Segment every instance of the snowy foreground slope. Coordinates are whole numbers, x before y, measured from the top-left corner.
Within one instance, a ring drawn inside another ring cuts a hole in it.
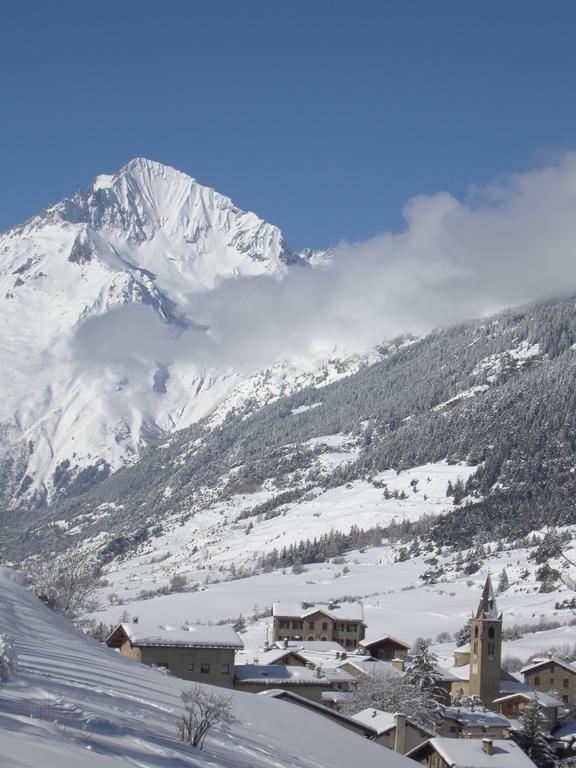
[[[203,753],[183,746],[175,740],[175,721],[180,711],[179,694],[185,683],[124,658],[80,634],[64,620],[48,611],[19,584],[15,576],[4,568],[0,572],[0,630],[14,636],[20,664],[15,680],[0,689],[0,767],[5,768],[104,768],[123,765],[156,768],[208,765],[229,768],[269,766],[303,768],[333,768],[359,762],[366,768],[412,764],[404,758],[297,707],[262,696],[231,692],[237,722],[228,732],[210,731]]]

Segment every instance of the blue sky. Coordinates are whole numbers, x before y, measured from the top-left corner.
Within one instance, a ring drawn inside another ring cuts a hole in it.
[[[293,246],[324,247],[345,239],[353,242],[402,225],[402,207],[411,196],[443,189],[463,197],[470,185],[547,162],[562,148],[576,148],[576,102],[574,98],[576,3],[567,1],[494,0],[348,0],[221,0],[216,3],[179,0],[101,0],[97,3],[4,0],[0,28],[0,229],[5,229],[90,182],[97,173],[112,172],[138,154],[172,165],[233,198],[237,204],[280,226]]]

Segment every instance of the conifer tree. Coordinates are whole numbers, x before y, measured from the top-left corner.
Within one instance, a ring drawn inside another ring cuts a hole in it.
[[[501,573],[499,579],[497,587],[497,593],[501,593],[506,591],[509,586],[509,582],[507,574],[505,567]]]
[[[457,647],[459,648],[468,644],[469,644],[471,635],[471,624],[473,618],[469,617],[463,627],[456,633],[454,637]]]
[[[543,717],[537,696],[535,696],[524,709],[520,718],[522,728],[518,736],[519,744],[526,753],[539,768],[556,768],[557,761],[551,748],[544,735],[542,725]]]
[[[436,668],[436,658],[429,650],[428,642],[419,637],[414,643],[412,660],[406,670],[404,677],[405,683],[414,688],[423,698],[427,703],[430,721],[441,721],[445,697],[445,693],[438,683],[440,676]]]

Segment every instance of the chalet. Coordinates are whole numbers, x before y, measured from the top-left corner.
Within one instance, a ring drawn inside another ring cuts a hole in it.
[[[410,648],[408,644],[389,635],[370,640],[362,640],[359,644],[360,649],[365,653],[379,660],[390,661],[394,659],[406,659]]]
[[[444,709],[442,723],[438,729],[439,735],[454,738],[484,738],[501,739],[510,737],[511,724],[505,717],[493,711],[483,708],[472,708],[451,706]]]
[[[268,689],[291,690],[303,697],[318,702],[322,702],[322,693],[330,691],[345,692],[349,690],[354,681],[352,676],[343,671],[334,669],[324,669],[320,667],[302,666],[263,665],[248,664],[236,666],[234,680],[234,687],[245,692],[260,693]]]
[[[551,656],[546,658],[535,659],[521,670],[525,682],[531,689],[543,693],[553,691],[557,692],[558,696],[566,706],[572,708],[576,707],[576,666],[555,657]]]
[[[304,602],[299,605],[294,604],[278,603],[273,603],[273,641],[289,640],[320,641],[335,641],[339,643],[348,651],[356,649],[365,636],[365,628],[363,606],[359,603],[336,604],[338,603],[318,604]]]
[[[421,764],[434,768],[535,768],[535,764],[514,741],[497,739],[459,739],[443,737],[435,737],[407,753],[407,757]]]
[[[118,650],[121,654],[148,665],[166,669],[172,674],[183,679],[231,688],[234,681],[235,653],[244,647],[242,642],[232,627],[195,625],[155,626],[132,622],[119,624],[105,641],[107,645]]]
[[[542,725],[552,732],[557,726],[559,721],[567,712],[563,702],[549,694],[533,691],[518,691],[502,696],[495,700],[494,704],[499,706],[501,714],[509,719],[514,720],[519,718],[527,705],[535,699],[537,700],[542,712]]]
[[[405,754],[434,736],[434,732],[422,725],[400,713],[394,714],[371,708],[367,708],[351,716],[354,720],[374,729],[375,733],[373,740],[394,751]]]

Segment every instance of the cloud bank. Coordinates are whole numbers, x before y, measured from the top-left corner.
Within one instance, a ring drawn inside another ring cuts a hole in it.
[[[264,276],[223,281],[214,291],[189,296],[187,311],[191,318],[210,327],[208,333],[195,331],[175,332],[146,307],[129,307],[83,323],[74,345],[78,354],[99,364],[149,358],[167,364],[184,356],[202,365],[220,367],[259,367],[280,359],[317,360],[327,356],[336,348],[353,353],[409,331],[419,334],[464,320],[481,317],[508,306],[576,293],[576,153],[565,153],[554,165],[508,176],[482,188],[474,188],[462,202],[446,192],[412,198],[404,209],[405,229],[399,233],[384,233],[364,242],[339,245],[330,266],[315,269],[293,268],[282,281]]]

